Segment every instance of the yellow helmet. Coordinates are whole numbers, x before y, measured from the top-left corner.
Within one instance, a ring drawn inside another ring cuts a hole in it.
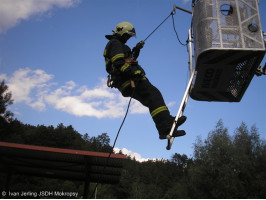
[[[114,34],[117,34],[121,36],[126,33],[130,35],[131,36],[136,36],[135,28],[134,27],[131,23],[127,22],[122,22],[120,23],[115,27]]]

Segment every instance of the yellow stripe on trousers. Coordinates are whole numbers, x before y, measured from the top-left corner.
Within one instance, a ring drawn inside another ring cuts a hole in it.
[[[156,109],[151,112],[151,116],[153,117],[160,113],[160,112],[168,110],[168,108],[166,106],[162,106]]]

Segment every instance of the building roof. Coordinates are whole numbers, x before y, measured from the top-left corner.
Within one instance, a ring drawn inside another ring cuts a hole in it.
[[[0,171],[13,174],[21,174],[41,177],[60,178],[64,179],[85,181],[114,184],[119,182],[123,165],[123,161],[126,157],[125,155],[117,154],[111,154],[109,159],[109,153],[94,152],[77,150],[66,149],[46,147],[10,143],[4,142],[0,142]]]

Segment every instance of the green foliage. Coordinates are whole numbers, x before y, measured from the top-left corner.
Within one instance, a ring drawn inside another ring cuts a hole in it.
[[[250,131],[248,129],[245,123],[242,123],[240,127],[237,128],[233,137],[228,134],[228,130],[223,125],[222,121],[220,119],[215,129],[209,133],[208,138],[203,142],[199,138],[195,144],[194,159],[195,165],[190,171],[191,183],[196,195],[191,198],[266,198],[265,193],[262,187],[265,187],[266,176],[265,147],[266,149],[265,142],[260,139],[257,129],[253,126]]]
[[[235,132],[231,135],[220,119],[214,129],[210,131],[206,139],[198,137],[194,144],[194,156],[190,158],[183,154],[174,153],[170,160],[160,160],[143,162],[141,163],[129,157],[125,160],[119,185],[109,185],[99,184],[97,192],[97,198],[108,199],[116,198],[121,199],[156,199],[201,198],[217,198],[221,199],[228,198],[266,198],[266,145],[265,141],[261,139],[257,129],[254,125],[249,129],[245,123],[236,128]],[[17,120],[10,120],[12,122],[0,125],[0,140],[3,141],[35,145],[84,150],[106,152],[111,152],[110,139],[107,133],[91,137],[87,134],[81,135],[71,126],[65,126],[60,123],[57,127],[40,125],[35,126],[23,124]],[[65,180],[60,180],[17,175],[12,178],[11,187],[11,191],[23,191],[27,190],[36,191],[74,191],[79,193],[78,198],[81,198],[83,194],[84,183]],[[4,186],[5,175],[0,173],[0,191]],[[91,195],[96,184],[92,183],[89,191]]]
[[[7,106],[13,104],[12,96],[11,92],[7,92],[8,88],[7,84],[6,86],[4,80],[2,80],[0,84],[0,122],[1,124],[5,122],[4,121],[8,122],[12,119],[13,113],[7,110]]]
[[[112,152],[112,147],[108,144],[110,143],[110,139],[108,135],[106,134],[108,133],[104,133],[96,137],[93,137],[89,138],[88,136],[84,136],[87,137],[87,141],[91,143],[91,145],[94,150],[94,151],[103,152]]]
[[[52,147],[71,149],[86,150],[91,151],[110,152],[112,149],[109,144],[110,140],[109,136],[105,133],[95,137],[90,138],[87,133],[85,136],[87,140],[80,134],[71,126],[65,126],[61,123],[55,129],[52,125],[47,127],[43,125],[34,126],[25,124],[23,124],[17,120],[13,120],[9,123],[0,124],[0,129],[2,130],[0,133],[0,141],[34,145]],[[33,192],[50,191],[79,192],[79,199],[83,194],[82,189],[83,187],[83,183],[74,181],[50,179],[46,178],[31,177],[20,175],[13,175],[10,184],[11,186],[10,191],[29,191]],[[6,175],[0,173],[0,191],[4,191]],[[48,196],[51,198],[54,196]]]

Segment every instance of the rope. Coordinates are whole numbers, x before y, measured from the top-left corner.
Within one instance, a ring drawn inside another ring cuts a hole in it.
[[[171,12],[158,26],[144,39],[144,43],[158,28],[172,15],[173,17],[174,13],[175,12]]]
[[[136,85],[133,89],[130,99],[128,103],[127,109],[125,115],[118,131],[114,142],[112,147],[112,151],[110,152],[108,157],[107,160],[106,164],[105,164],[103,169],[101,173],[102,175],[103,173],[103,172],[108,164],[110,158],[112,153],[113,153],[114,148],[118,138],[121,130],[125,121],[126,117],[127,117],[130,106],[133,96],[135,92],[135,90],[137,86],[138,80],[136,84]],[[91,196],[91,198],[93,197],[95,193],[99,183],[96,183],[95,187]]]
[[[177,31],[176,31],[174,19],[173,14],[172,17],[173,28],[175,32],[177,38],[180,44],[184,46],[187,46],[188,42],[187,40],[186,43],[187,44],[182,43],[179,38]]]
[[[188,42],[187,40],[186,43],[187,44],[182,43],[180,39],[179,38],[178,34],[175,27],[175,23],[173,15],[175,15],[176,11],[175,13],[175,9],[159,24],[144,40],[143,41],[145,42],[158,28],[171,16],[172,16],[172,20],[173,28],[175,32],[177,38],[180,44],[184,46],[187,46]]]

